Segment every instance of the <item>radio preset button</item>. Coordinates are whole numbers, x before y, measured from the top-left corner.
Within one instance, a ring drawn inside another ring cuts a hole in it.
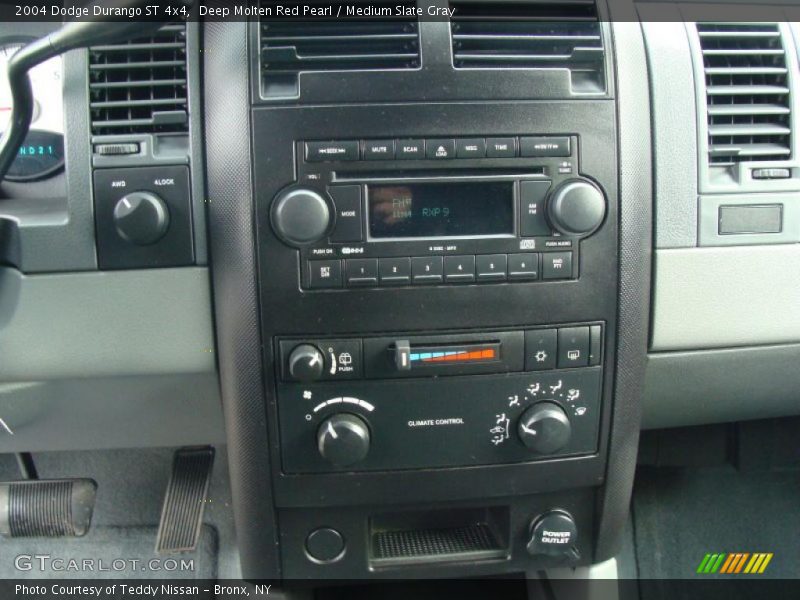
[[[554,253],[547,253],[543,254],[543,279],[547,280],[572,279],[572,252],[556,252]]]
[[[476,261],[475,256],[448,256],[444,258],[444,269],[445,281],[449,283],[467,283],[475,281],[475,265]]]
[[[512,254],[508,255],[508,275],[510,280],[537,280],[539,277],[539,253],[522,253],[520,254]]]
[[[309,277],[309,288],[314,289],[323,289],[338,288],[342,287],[342,266],[340,260],[316,260],[307,262]]]
[[[418,140],[411,139],[407,140],[396,140],[396,158],[404,160],[415,159],[424,159],[425,155],[425,144],[424,140]]]
[[[345,261],[345,278],[347,286],[354,287],[378,285],[378,270],[377,259],[349,259]]]
[[[552,232],[546,220],[545,211],[545,202],[551,183],[546,181],[520,181],[520,215],[521,233],[522,237],[543,236],[550,236]]]
[[[426,142],[426,156],[430,159],[451,159],[455,157],[455,139],[428,139]]]
[[[334,201],[336,217],[335,226],[330,238],[331,242],[341,243],[348,242],[360,242],[363,238],[362,228],[361,187],[357,185],[349,185],[345,186],[334,186],[329,188],[329,192]]]
[[[353,161],[359,160],[359,141],[318,141],[316,142],[307,142],[305,147],[306,149],[306,162]]]
[[[368,140],[364,142],[364,151],[363,158],[366,160],[390,160],[395,158],[395,146],[393,140]]]
[[[486,156],[489,158],[506,158],[515,157],[517,153],[516,138],[510,137],[505,137],[501,138],[487,138],[487,151]]]
[[[553,369],[556,367],[557,349],[557,329],[545,329],[543,330],[534,330],[525,332],[525,371],[536,371]]]
[[[480,255],[476,257],[476,267],[477,281],[484,282],[505,281],[507,277],[507,255],[503,254],[496,254],[492,255]]]
[[[443,280],[443,260],[441,256],[432,256],[430,257],[414,257],[411,259],[412,273],[412,279],[414,284],[428,284],[441,283]]]
[[[407,285],[411,283],[411,260],[408,257],[379,259],[378,267],[380,282],[383,285]]]
[[[456,157],[460,159],[479,158],[484,158],[486,154],[486,141],[482,138],[471,138],[467,139],[460,139],[456,140]]]
[[[583,367],[589,365],[590,337],[590,329],[587,325],[582,327],[562,328],[558,330],[558,367],[562,368]]]
[[[571,156],[571,145],[570,138],[566,137],[522,137],[520,140],[521,157],[567,157]]]

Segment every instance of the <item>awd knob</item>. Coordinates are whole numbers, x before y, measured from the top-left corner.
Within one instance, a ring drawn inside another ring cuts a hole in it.
[[[314,346],[309,344],[303,344],[294,348],[290,354],[288,363],[289,373],[293,379],[303,382],[315,381],[321,377],[324,369],[324,357],[320,350]]]
[[[118,234],[127,241],[133,244],[143,246],[155,243],[165,235],[169,226],[169,212],[167,206],[161,198],[151,192],[137,191],[129,194],[120,199],[115,206],[113,213],[113,218]]]
[[[606,199],[599,187],[585,180],[574,179],[564,183],[554,190],[548,202],[548,215],[553,226],[562,233],[568,235],[587,235],[599,228],[605,218],[606,210]]]
[[[328,231],[331,224],[331,212],[328,204],[320,194],[312,190],[300,188],[282,191],[274,200],[271,215],[272,226],[279,237],[286,243],[292,246],[301,246],[313,243],[322,239]]]
[[[518,425],[518,436],[525,446],[539,454],[551,454],[565,447],[569,442],[571,435],[571,427],[570,422],[564,410],[556,404],[551,402],[541,402],[530,407],[520,418]]]
[[[357,416],[350,414],[343,413],[333,415],[325,420],[320,426],[317,433],[317,441],[318,451],[325,460],[337,467],[346,467],[360,462],[367,456],[370,445],[370,435],[368,427],[364,420]]]

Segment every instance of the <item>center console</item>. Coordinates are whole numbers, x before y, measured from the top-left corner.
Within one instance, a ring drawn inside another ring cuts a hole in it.
[[[392,107],[394,125],[387,127],[381,107],[270,108],[255,111],[253,123],[265,371],[268,375],[273,475],[284,571],[287,577],[400,576],[409,569],[433,575],[443,568],[456,573],[466,565],[490,572],[520,571],[534,564],[576,564],[592,560],[593,495],[603,479],[614,352],[617,286],[617,215],[613,103],[598,101],[578,104],[556,103],[452,106],[408,105]],[[570,112],[571,129],[563,129],[563,112]]]
[[[570,73],[556,70],[488,71],[454,68],[448,22],[419,22],[420,62],[408,70],[261,76],[255,50],[266,35],[289,35],[247,24],[210,24],[207,80],[247,57],[252,64],[250,86],[217,89],[208,83],[209,186],[220,359],[235,508],[245,577],[282,577],[286,579],[472,577],[590,564],[613,555],[626,514],[635,458],[641,366],[631,360],[645,344],[647,261],[649,179],[646,156],[631,152],[643,135],[639,98],[616,96],[609,29],[602,27],[607,74],[592,93],[570,91]],[[634,48],[619,65],[642,55],[636,32],[620,26],[619,36]]]

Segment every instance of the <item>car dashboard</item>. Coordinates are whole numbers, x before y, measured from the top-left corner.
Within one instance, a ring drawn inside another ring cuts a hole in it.
[[[600,563],[617,555],[628,514],[641,431],[795,415],[800,347],[798,252],[800,237],[800,150],[794,129],[800,108],[799,32],[788,8],[726,20],[698,3],[580,1],[515,3],[433,0],[396,19],[300,22],[269,14],[241,20],[213,16],[165,25],[150,37],[69,52],[33,78],[39,112],[12,172],[0,189],[0,452],[53,452],[213,445],[226,448],[241,574],[248,579],[388,579],[491,576]],[[0,24],[0,59],[23,40],[41,36],[57,23]]]

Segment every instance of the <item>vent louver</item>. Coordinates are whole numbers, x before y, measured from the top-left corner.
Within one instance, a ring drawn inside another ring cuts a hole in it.
[[[715,23],[696,23],[703,60],[706,88],[709,164],[717,166],[731,165],[749,161],[783,161],[791,159],[791,100],[787,61],[779,24]]]
[[[573,92],[596,93],[605,91],[605,67],[603,38],[595,0],[575,0],[549,1],[531,0],[520,2],[476,2],[462,0],[450,2],[450,7],[455,11],[451,20],[453,59],[455,69],[476,68],[564,69],[570,70]]]
[[[404,70],[420,68],[420,55],[418,21],[405,19],[369,20],[333,20],[301,21],[263,17],[260,22],[260,64],[262,80],[262,92],[265,97],[293,97],[299,94],[299,73],[314,71]],[[381,0],[372,4],[379,8],[383,5],[394,6],[399,3]]]
[[[187,132],[188,127],[186,45],[186,24],[171,24],[163,27],[150,37],[134,40],[128,43],[91,47],[89,53],[89,80],[92,133],[96,135],[148,133]]]

